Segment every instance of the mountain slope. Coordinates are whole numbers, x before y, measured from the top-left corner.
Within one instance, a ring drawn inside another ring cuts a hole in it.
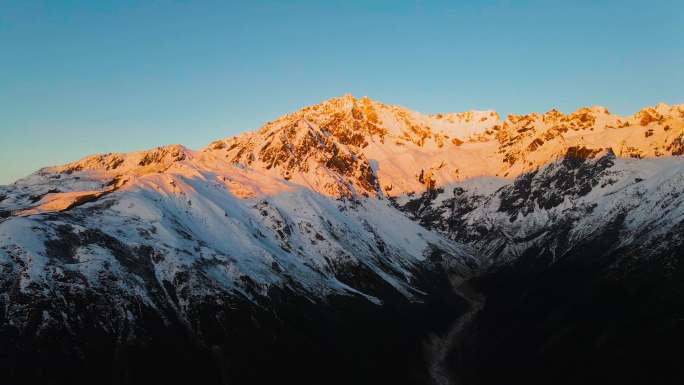
[[[501,118],[493,111],[425,115],[399,107],[345,95],[282,117],[258,130],[214,142],[198,152],[176,145],[134,153],[95,155],[66,165],[46,168],[0,190],[0,342],[8,348],[0,357],[0,365],[15,383],[30,383],[51,378],[58,383],[87,383],[89,376],[111,377],[119,384],[163,379],[168,382],[265,383],[284,379],[308,383],[388,382],[421,383],[452,381],[499,383],[505,378],[496,376],[517,345],[533,363],[540,348],[550,352],[550,366],[563,362],[570,350],[545,347],[565,338],[556,334],[564,325],[541,322],[542,336],[526,325],[500,330],[501,322],[518,322],[532,315],[554,318],[562,300],[547,301],[543,295],[554,290],[570,298],[570,303],[591,303],[567,316],[569,328],[601,305],[637,297],[658,316],[650,324],[674,336],[680,332],[677,283],[681,275],[684,163],[684,106],[657,105],[627,117],[614,116],[602,107],[583,108],[567,116],[557,111]],[[646,313],[626,306],[595,325],[642,319]],[[519,362],[538,378],[520,372],[517,381],[540,382],[559,379]],[[592,293],[607,285],[630,287],[592,302]],[[588,340],[605,331],[586,326],[577,333]],[[628,339],[627,326],[609,332]],[[45,364],[45,371],[31,371],[38,361]],[[660,278],[668,284],[649,291]],[[642,367],[643,374],[659,366]]]
[[[466,243],[478,251],[484,269],[470,282],[487,304],[459,333],[459,340],[449,353],[452,375],[464,383],[549,383],[572,384],[580,382],[660,383],[677,384],[684,374],[676,358],[684,337],[684,262],[684,201],[682,194],[684,162],[677,158],[640,159],[617,158],[612,151],[594,152],[571,149],[566,156],[536,171],[521,175],[513,182],[491,179],[465,181],[443,189],[427,192],[399,207],[422,224],[458,241]]]
[[[406,199],[399,207],[426,227],[434,229],[453,239],[468,243],[478,250],[482,261],[491,264],[506,263],[516,259],[528,249],[541,247],[548,254],[559,259],[577,243],[597,235],[603,226],[615,221],[625,225],[621,236],[625,243],[645,242],[645,238],[656,238],[673,232],[673,228],[684,219],[684,207],[680,192],[684,181],[684,162],[676,157],[645,159],[619,158],[610,150],[605,151],[571,148],[565,156],[539,169],[522,175],[511,182],[501,179],[483,178],[466,181],[425,193],[418,197]]]
[[[0,322],[0,339],[7,348],[0,359],[4,368],[19,375],[10,377],[14,383],[32,383],[47,380],[79,383],[95,376],[134,377],[136,383],[167,366],[209,367],[194,376],[167,370],[164,377],[167,382],[202,381],[267,382],[277,373],[244,370],[260,360],[281,371],[294,370],[296,361],[310,359],[318,368],[296,376],[313,381],[326,371],[344,364],[354,368],[337,379],[341,382],[380,374],[363,367],[364,356],[349,356],[354,343],[365,344],[368,355],[380,348],[379,341],[410,346],[415,359],[421,360],[420,333],[447,325],[453,311],[462,311],[464,304],[450,297],[449,279],[466,279],[478,267],[471,251],[423,228],[394,209],[389,201],[356,197],[339,200],[215,156],[174,146],[141,153],[97,156],[62,167],[47,169],[3,189],[2,209],[8,214],[0,221]],[[348,333],[347,344],[325,342],[331,331]],[[410,357],[400,348],[386,358],[387,367]],[[37,362],[50,362],[43,373],[28,370]],[[275,365],[263,352],[284,356]],[[238,368],[225,373],[218,369],[226,365]],[[405,372],[396,371],[397,378],[406,378]],[[321,348],[330,358],[322,360]],[[137,357],[156,357],[142,362]]]

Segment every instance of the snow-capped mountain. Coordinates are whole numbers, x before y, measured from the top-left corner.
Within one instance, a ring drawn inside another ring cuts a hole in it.
[[[602,107],[583,108],[567,115],[555,110],[503,119],[493,110],[427,115],[348,94],[286,115],[254,131],[214,142],[197,152],[175,144],[137,153],[95,155],[66,165],[45,168],[0,190],[0,343],[9,349],[0,354],[0,366],[10,371],[13,383],[29,383],[50,377],[56,382],[87,382],[103,370],[119,384],[150,380],[236,383],[298,380],[303,383],[388,382],[400,383],[501,382],[489,369],[504,365],[506,358],[487,349],[499,342],[518,341],[505,334],[499,340],[484,336],[498,316],[525,318],[507,307],[515,301],[551,318],[557,307],[533,301],[553,284],[525,280],[534,277],[563,277],[574,269],[597,285],[619,282],[631,288],[619,300],[638,294],[646,307],[658,307],[653,323],[669,336],[681,336],[682,324],[678,323],[684,236],[684,105],[648,107],[629,117],[614,116]],[[566,335],[539,336],[524,328],[531,337],[529,348],[557,352]],[[583,284],[571,280],[563,294],[592,303]],[[625,328],[606,329],[602,347],[613,353],[611,339],[626,335]],[[627,309],[619,314],[631,320],[644,315]],[[26,372],[38,362],[45,362],[44,371]],[[466,362],[471,369],[454,372]],[[648,286],[659,279],[667,286]]]
[[[617,156],[642,158],[684,154],[684,104],[670,107],[663,104],[641,110],[633,116],[623,117],[612,115],[603,107],[583,108],[566,116],[555,109],[544,114],[510,115],[503,122],[495,111],[472,111],[461,113],[425,115],[402,108],[346,95],[293,113],[267,124],[258,131],[212,143],[205,151],[216,152],[233,161],[261,170],[265,169],[285,179],[292,180],[327,195],[340,195],[351,191],[372,192],[379,188],[384,193],[391,196],[423,191],[426,186],[440,186],[481,176],[496,176],[511,178],[535,169],[564,154],[572,147],[611,148]]]

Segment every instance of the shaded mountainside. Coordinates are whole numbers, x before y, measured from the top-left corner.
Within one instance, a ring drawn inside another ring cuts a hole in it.
[[[684,200],[681,194],[684,180],[684,163],[677,159],[636,160],[616,158],[613,152],[583,151],[571,149],[565,157],[537,171],[522,175],[510,184],[492,180],[466,182],[450,189],[428,192],[400,207],[429,228],[469,244],[480,253],[485,269],[469,282],[486,300],[486,305],[461,333],[461,340],[452,347],[445,364],[462,383],[487,384],[513,383],[564,384],[587,383],[679,383],[684,373],[677,359],[684,337]]]
[[[560,260],[538,248],[528,249],[512,264],[485,273],[475,281],[475,285],[487,299],[487,304],[465,333],[466,342],[451,351],[454,375],[466,383],[492,384],[509,383],[544,384],[611,383],[634,384],[679,384],[684,374],[679,358],[684,337],[684,269],[680,260],[684,252],[683,227],[681,222],[671,230],[672,236],[660,236],[645,242],[617,246],[624,225],[617,220],[594,237],[580,242]]]
[[[676,349],[682,342],[684,193],[684,106],[656,105],[629,117],[617,117],[601,107],[584,108],[567,115],[557,111],[500,118],[493,110],[429,115],[348,95],[286,115],[254,132],[219,140],[196,152],[176,144],[136,153],[95,155],[66,165],[46,168],[0,190],[0,346],[0,367],[12,383],[205,383],[358,383],[463,384],[612,382],[653,383],[655,373],[677,374]]]

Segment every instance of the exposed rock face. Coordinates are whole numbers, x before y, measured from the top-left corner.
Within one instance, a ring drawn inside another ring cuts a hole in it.
[[[206,151],[223,151],[230,160],[257,168],[276,168],[279,176],[303,182],[326,195],[346,194],[351,192],[347,185],[371,195],[380,187],[383,193],[392,196],[422,191],[427,184],[418,177],[423,172],[431,172],[431,184],[437,187],[479,176],[498,176],[511,178],[536,169],[565,154],[569,148],[611,149],[620,157],[646,158],[681,154],[680,136],[684,134],[684,107],[660,105],[643,109],[629,118],[612,115],[603,107],[582,108],[568,115],[553,109],[543,114],[511,115],[502,121],[494,111],[475,111],[453,114],[424,115],[406,109],[346,95],[296,112],[269,123],[259,131],[212,143]],[[340,180],[327,175],[329,165],[336,165],[345,186],[340,185]],[[370,180],[369,166],[375,167],[377,184]]]
[[[349,95],[291,113],[253,132],[214,142],[198,152],[174,145],[136,153],[95,155],[64,166],[46,168],[10,186],[0,187],[0,346],[0,366],[14,383],[91,383],[93,376],[123,384],[147,381],[222,383],[271,383],[278,380],[305,383],[431,383],[502,383],[508,372],[512,382],[579,382],[582,375],[559,377],[559,371],[578,372],[568,357],[576,353],[601,377],[617,366],[616,355],[604,360],[602,354],[639,356],[641,348],[660,359],[639,367],[635,358],[619,379],[637,379],[659,369],[675,372],[667,354],[682,340],[681,285],[684,203],[684,107],[658,105],[628,117],[613,116],[603,107],[584,108],[567,115],[555,110],[501,119],[493,110],[427,115]],[[424,354],[425,341],[440,341],[438,354]],[[521,371],[506,372],[509,356]],[[36,362],[46,363],[43,371],[35,371]],[[634,339],[634,348],[619,342]],[[429,333],[450,337],[428,339]],[[664,351],[652,353],[660,342]]]
[[[396,205],[428,228],[432,228],[455,240],[472,244],[486,260],[493,261],[502,258],[506,261],[517,258],[524,249],[541,245],[560,256],[574,241],[593,236],[596,230],[613,219],[622,216],[629,219],[630,227],[654,236],[662,232],[667,232],[681,220],[682,207],[680,185],[684,181],[682,160],[675,158],[654,159],[646,161],[618,158],[611,150],[599,151],[571,148],[564,157],[538,170],[521,175],[513,181],[485,178],[459,183],[431,194],[426,193]]]

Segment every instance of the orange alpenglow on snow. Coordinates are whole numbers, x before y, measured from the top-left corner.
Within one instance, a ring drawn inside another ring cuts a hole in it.
[[[255,131],[216,141],[199,151],[192,151],[178,144],[135,153],[94,155],[63,166],[42,169],[41,173],[64,173],[83,172],[102,181],[102,189],[75,191],[47,196],[24,214],[63,210],[91,197],[118,189],[146,185],[168,194],[182,192],[180,176],[201,179],[220,186],[238,198],[266,197],[301,186],[331,197],[386,195],[395,196],[437,188],[468,179],[486,176],[510,179],[537,168],[569,152],[589,157],[611,150],[618,157],[645,158],[684,154],[684,105],[647,107],[627,118],[613,115],[603,107],[582,108],[568,115],[553,109],[543,114],[509,115],[503,121],[495,111],[471,111],[456,113],[423,114],[401,107],[346,95],[283,116]]]

